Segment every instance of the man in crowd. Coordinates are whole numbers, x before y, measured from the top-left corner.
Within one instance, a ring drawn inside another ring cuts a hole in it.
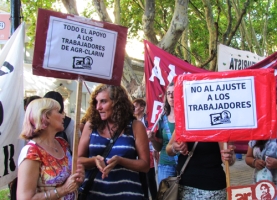
[[[155,170],[154,163],[154,156],[153,158],[154,153],[154,149],[151,142],[149,142],[150,156],[150,169],[148,173],[147,174],[148,184],[152,199],[156,199],[157,191],[157,187]],[[148,123],[146,114],[144,112],[146,106],[146,102],[142,99],[136,99],[133,101],[134,109],[134,115],[136,116],[137,120],[139,120],[144,124],[147,129],[148,127]]]

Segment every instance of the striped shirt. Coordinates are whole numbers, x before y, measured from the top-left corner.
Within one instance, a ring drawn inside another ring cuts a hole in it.
[[[98,172],[88,196],[87,200],[88,199],[107,200],[105,199],[120,200],[128,199],[137,200],[143,200],[143,192],[141,187],[141,183],[139,179],[139,173],[131,170],[119,165],[118,165],[113,168],[105,179],[101,178],[102,173]],[[135,145],[135,139],[132,132],[129,135],[123,134],[119,137],[113,146],[111,151],[107,157],[105,163],[115,155],[131,159],[136,159],[137,155]],[[90,136],[89,157],[97,156],[98,155],[102,155],[102,153],[110,141],[110,138],[105,138],[99,135],[98,131],[93,131]]]

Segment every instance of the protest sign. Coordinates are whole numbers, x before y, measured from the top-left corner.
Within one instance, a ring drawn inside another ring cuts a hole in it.
[[[218,48],[218,71],[223,71],[238,70],[242,70],[254,65],[262,60],[266,57],[262,57],[249,51],[245,51],[236,49],[219,43]]]
[[[202,73],[186,75],[180,75],[174,78],[175,85],[174,98],[174,105],[176,129],[176,136],[177,140],[188,141],[217,141],[254,140],[252,139],[260,140],[272,138],[276,137],[275,78],[273,69],[260,69],[258,70],[250,70],[236,71],[211,73]]]
[[[241,77],[237,78],[231,78],[210,80],[190,81],[183,81],[183,90],[185,101],[184,100],[186,110],[185,117],[187,130],[195,130],[218,129],[219,126],[221,129],[238,128],[257,128],[256,115],[256,105],[255,98],[254,81],[253,77]],[[240,115],[243,110],[244,115]]]
[[[266,180],[263,180],[251,185],[233,186],[232,186],[227,189],[228,193],[228,199],[233,200],[244,200],[253,199],[270,200],[275,199],[277,195],[277,191],[275,186],[274,183]]]
[[[166,90],[166,86],[172,81],[174,76],[181,74],[192,73],[206,73],[210,71],[202,69],[196,67],[185,61],[178,58],[163,50],[151,43],[145,40],[144,42],[145,48],[145,65],[144,69],[145,71],[146,89],[147,111],[150,126],[154,124],[156,119],[156,115],[158,114],[160,109],[163,107],[164,95]]]
[[[85,75],[99,77],[110,80],[112,75],[114,60],[117,36],[117,32],[97,27],[93,27],[90,25],[82,24],[68,20],[50,16],[48,32],[46,42],[46,47],[43,68],[66,72],[70,72]]]
[[[39,9],[36,31],[36,37],[33,64],[33,74],[38,75],[57,78],[72,79],[77,79],[80,74],[83,80],[94,82],[98,82],[116,85],[120,84],[123,71],[124,58],[125,54],[125,49],[127,34],[127,28],[117,25],[101,22],[94,21],[76,16],[42,9]]]

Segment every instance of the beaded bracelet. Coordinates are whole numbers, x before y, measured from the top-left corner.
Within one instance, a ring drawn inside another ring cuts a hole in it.
[[[174,148],[173,143],[172,146],[172,151],[174,154],[178,154],[178,153]]]
[[[252,165],[255,169],[256,168],[255,165],[256,158],[255,157],[252,163]]]
[[[60,197],[58,193],[56,188],[54,188],[54,193],[55,193],[57,198],[59,199]]]

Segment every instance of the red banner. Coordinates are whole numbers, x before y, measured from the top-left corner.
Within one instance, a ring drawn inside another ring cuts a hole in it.
[[[148,119],[151,124],[155,123],[156,116],[163,105],[165,91],[167,86],[169,82],[173,81],[173,77],[180,74],[193,73],[205,73],[209,71],[196,67],[176,57],[161,49],[149,42],[145,40],[144,42],[145,48],[145,73],[146,91],[147,109]]]
[[[176,139],[180,141],[220,141],[224,142],[231,141],[254,140],[264,140],[277,137],[276,132],[276,102],[274,69],[257,69],[255,70],[248,70],[221,72],[202,73],[187,75],[179,75],[174,78],[175,85],[174,96],[175,125]]]

